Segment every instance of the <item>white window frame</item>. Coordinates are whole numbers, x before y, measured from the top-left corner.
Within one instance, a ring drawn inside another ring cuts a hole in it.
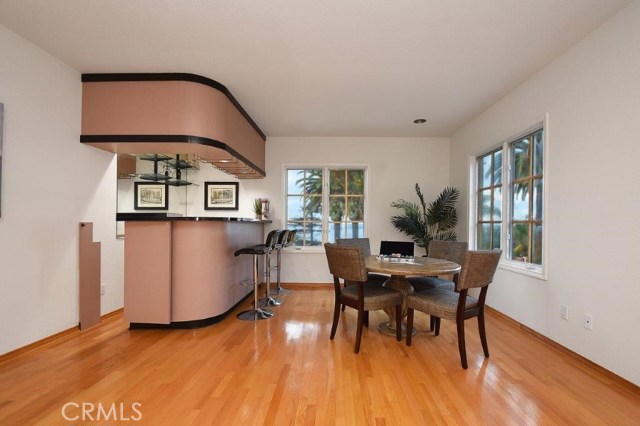
[[[364,170],[365,176],[364,199],[364,215],[363,238],[369,237],[370,207],[369,183],[371,178],[370,166],[368,164],[356,163],[283,163],[281,173],[281,187],[283,191],[283,195],[281,204],[283,213],[283,228],[287,227],[288,221],[287,200],[288,194],[287,177],[289,169],[323,169],[322,218],[322,224],[323,228],[322,233],[323,243],[319,246],[291,246],[285,249],[285,251],[296,253],[324,253],[324,243],[328,242],[329,226],[329,190],[328,171],[334,169],[353,169]]]
[[[477,248],[478,196],[477,165],[478,158],[497,149],[502,147],[502,169],[503,173],[502,186],[502,221],[501,246],[503,253],[498,268],[544,280],[548,280],[549,261],[548,238],[550,231],[548,216],[549,172],[549,143],[550,139],[548,112],[543,118],[536,120],[528,125],[522,126],[521,130],[501,142],[479,152],[468,159],[468,180],[469,184],[468,199],[468,239],[470,247]],[[510,224],[511,218],[512,178],[509,168],[511,157],[510,143],[540,128],[543,128],[543,177],[544,181],[543,192],[543,225],[542,248],[542,265],[531,264],[507,258],[507,252],[510,248],[508,237],[511,229]]]

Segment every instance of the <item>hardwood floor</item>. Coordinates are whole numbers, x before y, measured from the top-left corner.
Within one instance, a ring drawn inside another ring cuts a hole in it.
[[[0,363],[0,426],[46,425],[302,425],[602,425],[640,425],[640,396],[613,384],[610,378],[539,342],[494,314],[487,315],[487,331],[491,358],[483,358],[475,321],[466,321],[469,370],[460,368],[454,321],[443,321],[438,338],[428,331],[428,317],[416,312],[415,326],[419,331],[411,348],[377,332],[376,325],[386,317],[382,312],[371,312],[370,328],[364,330],[360,355],[353,354],[356,323],[354,309],[343,312],[334,342],[329,340],[334,294],[328,286],[320,289],[296,288],[276,310],[274,318],[257,322],[242,322],[231,315],[219,324],[198,330],[129,330],[120,315],[91,330],[74,335]],[[62,410],[66,403],[65,416],[73,418],[80,416],[83,402],[108,408],[114,403],[123,415],[116,421],[95,418],[64,420]],[[137,421],[132,406],[135,402],[143,418]]]

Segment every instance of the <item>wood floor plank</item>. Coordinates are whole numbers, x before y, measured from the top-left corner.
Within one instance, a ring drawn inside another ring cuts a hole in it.
[[[491,358],[483,357],[475,321],[467,321],[466,330],[469,370],[460,367],[454,321],[442,321],[440,337],[428,332],[428,317],[416,312],[415,326],[419,331],[410,347],[376,331],[377,324],[387,319],[383,312],[371,312],[370,327],[363,332],[360,355],[353,354],[356,323],[355,311],[348,309],[341,316],[335,340],[329,339],[333,308],[333,290],[328,287],[313,289],[297,286],[270,320],[255,322],[238,321],[233,314],[219,324],[197,330],[129,330],[120,315],[95,328],[18,355],[0,363],[0,426],[69,425],[62,415],[62,408],[67,402],[130,406],[139,401],[143,425],[400,425],[640,425],[640,396],[614,383],[611,378],[551,348],[497,315],[487,315],[487,330]],[[73,424],[106,425],[124,423],[111,421],[78,421]]]

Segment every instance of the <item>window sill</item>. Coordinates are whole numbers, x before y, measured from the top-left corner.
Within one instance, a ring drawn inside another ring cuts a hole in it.
[[[527,266],[522,262],[507,260],[501,260],[498,266],[498,268],[506,270],[528,276],[538,279],[546,281],[548,280],[546,268],[536,265],[529,265]]]

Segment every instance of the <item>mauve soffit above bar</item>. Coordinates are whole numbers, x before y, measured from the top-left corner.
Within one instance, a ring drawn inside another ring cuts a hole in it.
[[[254,171],[249,177],[264,178],[264,149],[265,135],[224,85],[214,80],[194,74],[180,73],[119,73],[115,74],[82,74],[83,96],[81,142],[110,152],[135,154],[148,152],[193,154],[223,170],[228,161]],[[231,169],[226,172],[235,175]]]

